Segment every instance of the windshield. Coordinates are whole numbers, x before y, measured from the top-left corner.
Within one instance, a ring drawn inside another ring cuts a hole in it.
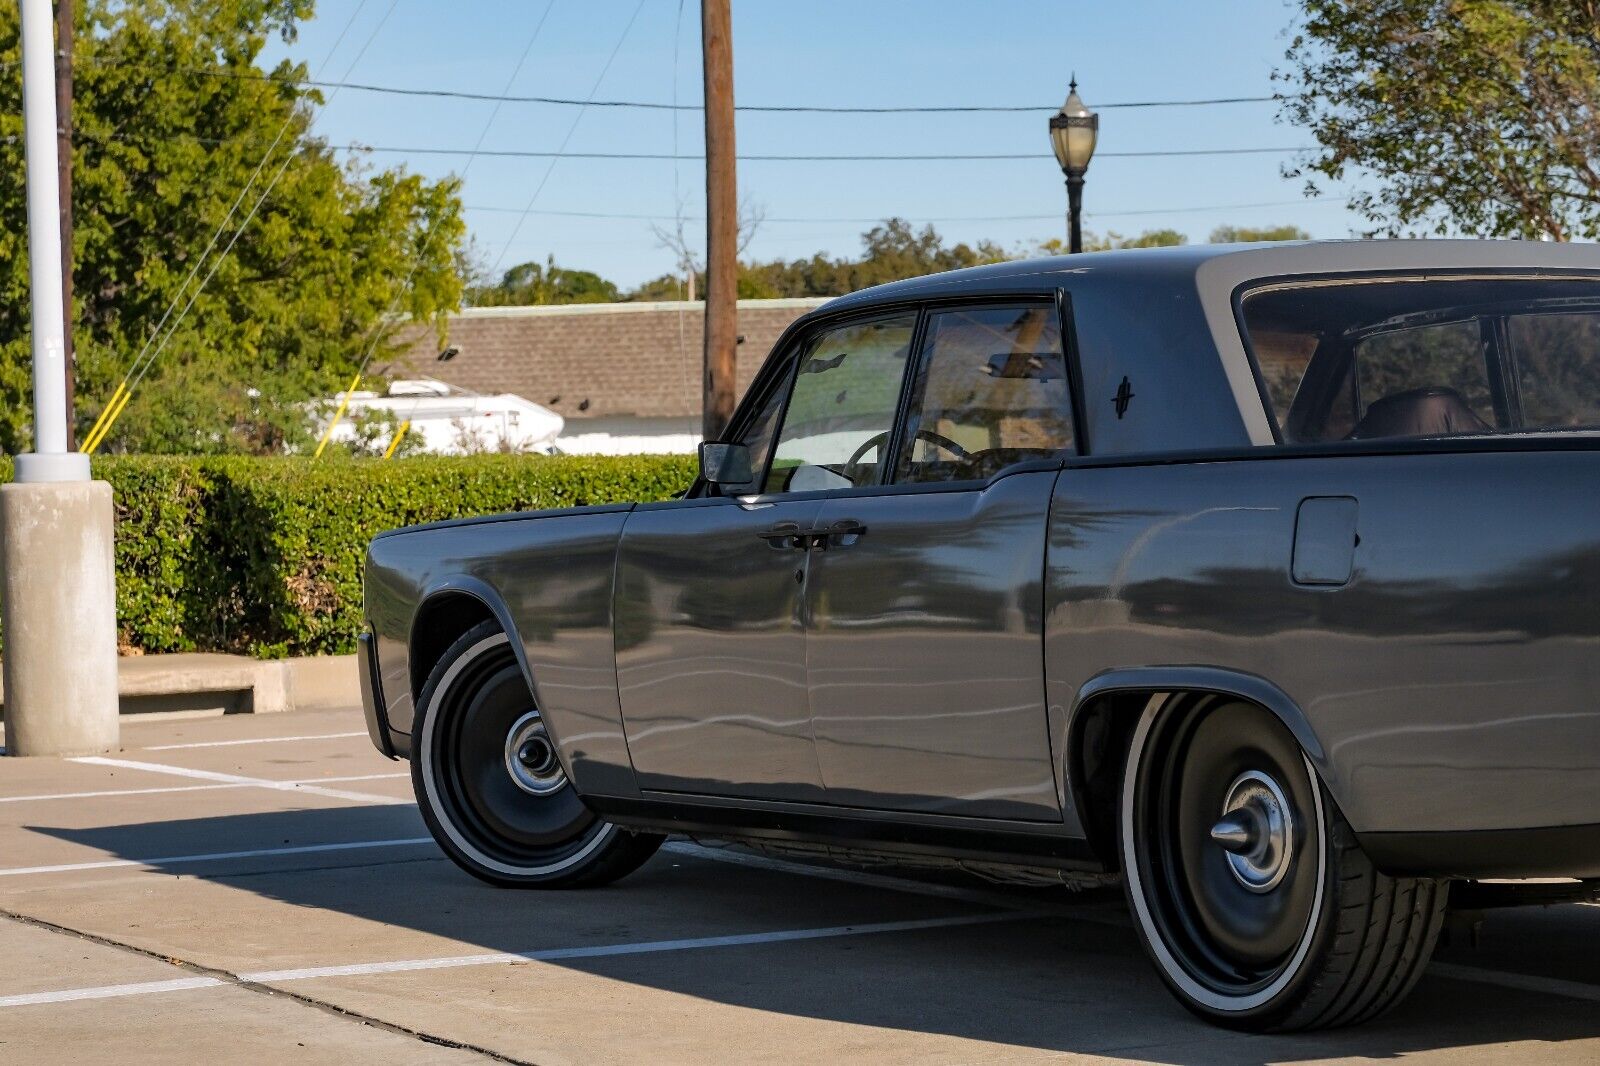
[[[1266,288],[1247,294],[1242,301],[1243,326],[1283,443],[1491,434],[1600,431],[1600,278],[1521,278],[1474,278],[1417,280],[1375,278]]]

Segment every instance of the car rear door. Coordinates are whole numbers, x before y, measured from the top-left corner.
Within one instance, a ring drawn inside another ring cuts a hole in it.
[[[1073,450],[1073,418],[1059,315],[1053,300],[939,307],[927,311],[891,467],[878,487],[839,493],[822,502],[807,584],[807,672],[818,757],[829,801],[855,807],[1054,822],[1061,818],[1047,729],[1042,660],[1042,583],[1048,510],[1062,456]]]

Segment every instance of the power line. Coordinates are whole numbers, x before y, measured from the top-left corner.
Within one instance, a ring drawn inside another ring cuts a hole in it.
[[[765,217],[763,223],[798,224],[833,223],[866,224],[880,223],[896,214],[916,222],[999,222],[1059,220],[1060,213],[969,216],[922,216],[891,212],[885,215],[871,216],[825,216]],[[1321,197],[1286,200],[1204,205],[1124,211],[1096,211],[1091,213],[1094,218],[1109,218],[1298,206],[1344,203],[1348,197]],[[539,216],[659,222],[675,220],[676,216],[654,214],[556,210],[539,210],[531,213]],[[464,205],[464,210],[490,213],[517,213],[522,210],[512,206]],[[684,221],[704,221],[704,215],[687,215]]]
[[[668,111],[702,111],[704,105],[642,100],[591,100],[543,95],[518,95],[435,88],[424,88],[312,79],[292,82],[299,87],[338,89],[400,96],[561,106]],[[878,114],[991,114],[1054,111],[1059,105],[1053,103],[1037,105],[909,105],[859,106],[738,104],[735,111],[754,113]],[[1121,101],[1094,105],[1099,110],[1215,106],[1277,102],[1279,97],[1273,95],[1259,95],[1186,99]],[[170,73],[229,80],[283,81],[263,72],[176,67]],[[142,64],[140,60],[122,60],[106,57],[98,61]]]
[[[704,154],[669,153],[575,152],[559,149],[555,151],[378,145],[355,142],[336,144],[307,138],[305,143],[333,151],[367,153],[483,157],[641,161],[704,161]],[[861,154],[739,154],[739,162],[910,162],[1037,161],[1046,157],[1037,152],[1011,153]],[[1232,148],[1141,150],[1137,151],[1098,151],[1094,158],[1159,158],[1303,153],[1321,150],[1316,146],[1252,146]],[[83,133],[84,140],[143,140],[139,133],[121,133],[100,137]],[[211,145],[236,143],[229,139],[186,136],[193,143]]]
[[[558,160],[566,155],[566,149],[586,112],[586,108],[581,107],[569,126],[558,150],[554,153],[544,153],[538,157],[551,159],[513,227],[511,233],[490,270],[491,275],[497,270],[546,185],[554,170]],[[639,0],[595,80],[589,94],[591,98],[597,93],[614,62],[644,6],[645,0]]]
[[[1026,153],[871,154],[739,154],[739,162],[934,162],[957,161],[1038,161],[1045,157],[1037,152]],[[705,159],[703,154],[584,152],[520,150],[480,150],[474,154],[487,157],[616,160],[700,161]],[[1288,154],[1316,151],[1316,146],[1285,146],[1202,149],[1097,152],[1095,158],[1137,158]],[[431,147],[382,146],[352,143],[325,146],[331,150],[356,152],[421,155],[453,155],[468,154],[466,149]]]
[[[293,108],[213,234],[208,244],[175,293],[154,329],[139,350],[85,440],[83,450],[92,454],[110,430],[131,397],[132,393],[170,341],[210,280],[274,187],[293,157],[293,147],[260,196],[250,208],[243,221],[219,254],[167,332],[163,332],[174,310],[212,252],[234,216],[258,180],[271,157],[298,117]],[[360,1],[319,67],[325,67],[337,52],[366,4],[366,0]],[[375,29],[357,57],[363,56],[377,34]],[[393,2],[379,23],[379,29],[386,22],[394,7]],[[346,72],[346,77],[355,69],[353,62]]]
[[[373,324],[366,347],[352,380],[323,434],[314,453],[314,458],[320,458],[352,395],[376,352],[383,335],[383,324],[394,319],[404,296],[432,245],[439,228],[435,226],[429,228],[401,284],[395,291],[385,314]],[[505,83],[506,91],[511,88],[529,58],[554,6],[555,0],[547,0],[546,5],[511,73]],[[477,152],[488,135],[500,111],[498,102],[481,129],[477,142],[461,174],[463,179],[477,157]],[[402,423],[385,456],[386,460],[391,456],[410,421],[409,415]],[[412,416],[420,402],[420,398],[412,404]]]

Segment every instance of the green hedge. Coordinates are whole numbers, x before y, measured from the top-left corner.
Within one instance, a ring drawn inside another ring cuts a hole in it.
[[[146,652],[208,650],[274,656],[351,652],[361,623],[360,567],[366,543],[378,532],[392,527],[466,516],[613,502],[667,499],[682,491],[694,477],[691,456],[568,457],[477,456],[473,457],[413,457],[391,462],[355,459],[123,457],[96,458],[93,473],[113,486],[117,521],[116,555],[119,644]],[[10,480],[10,462],[0,458],[0,480]]]

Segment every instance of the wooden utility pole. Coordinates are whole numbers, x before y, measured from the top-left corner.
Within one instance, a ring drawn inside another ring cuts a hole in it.
[[[58,176],[62,257],[62,278],[64,313],[64,361],[67,449],[76,449],[74,400],[75,386],[75,361],[73,331],[73,269],[72,122],[74,28],[75,0],[57,0],[56,20],[57,24],[56,103],[58,127]]]
[[[705,298],[703,435],[706,440],[719,440],[731,419],[735,404],[737,336],[737,197],[730,0],[702,0],[707,211],[707,272]]]

